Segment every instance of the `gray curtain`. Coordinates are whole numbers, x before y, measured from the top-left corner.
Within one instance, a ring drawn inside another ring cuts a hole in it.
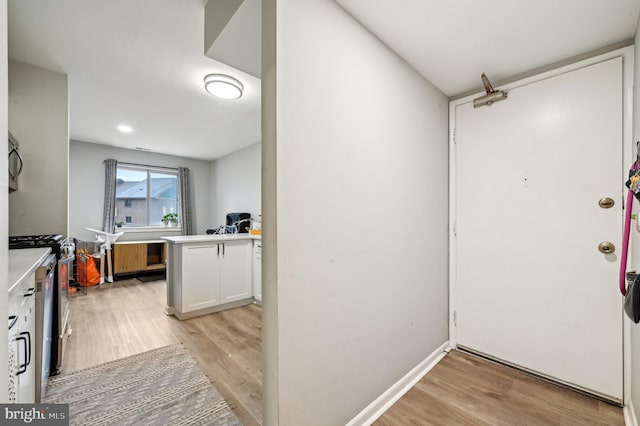
[[[191,195],[189,169],[185,167],[179,167],[179,189],[178,193],[179,209],[179,220],[181,224],[182,235],[193,235]]]
[[[115,228],[115,213],[116,191],[117,160],[113,159],[108,159],[104,161],[105,165],[105,190],[104,201],[103,220],[102,229],[104,232],[113,233]]]

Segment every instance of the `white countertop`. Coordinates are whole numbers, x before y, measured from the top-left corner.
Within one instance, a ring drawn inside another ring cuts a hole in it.
[[[25,279],[28,278],[45,259],[50,252],[50,248],[36,248],[32,249],[17,249],[9,250],[8,263],[8,274],[9,294]]]
[[[261,240],[261,235],[253,235],[246,233],[241,234],[224,234],[202,235],[177,236],[173,237],[161,237],[171,243],[180,244],[186,243],[203,242],[215,242],[219,241],[242,240]]]

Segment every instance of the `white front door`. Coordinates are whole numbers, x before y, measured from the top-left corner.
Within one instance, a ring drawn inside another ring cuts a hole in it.
[[[457,343],[470,349],[615,400],[622,399],[623,356],[621,296],[617,289],[623,211],[622,130],[623,103],[622,58],[618,57],[566,73],[512,88],[505,101],[474,109],[472,103],[459,104],[455,110],[455,226],[456,274],[455,297]],[[599,253],[598,245],[606,240],[616,246],[615,254]],[[597,202],[607,196],[616,202],[612,208],[602,209]]]

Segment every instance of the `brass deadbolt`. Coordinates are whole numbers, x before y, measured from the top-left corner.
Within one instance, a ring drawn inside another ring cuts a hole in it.
[[[602,242],[598,245],[598,249],[601,253],[606,254],[611,254],[615,252],[615,247],[613,243],[609,242]]]
[[[600,207],[604,209],[608,209],[614,206],[615,204],[614,200],[610,198],[607,197],[605,198],[600,199],[598,203]]]

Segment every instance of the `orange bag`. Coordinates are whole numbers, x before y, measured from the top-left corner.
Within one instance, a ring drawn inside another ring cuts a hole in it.
[[[100,283],[100,274],[96,265],[95,259],[90,255],[87,249],[83,248],[76,249],[76,270],[77,274],[76,279],[81,286],[94,286]]]
[[[96,266],[95,261],[92,256],[87,256],[86,269],[86,286],[94,286],[100,283],[100,274]]]

